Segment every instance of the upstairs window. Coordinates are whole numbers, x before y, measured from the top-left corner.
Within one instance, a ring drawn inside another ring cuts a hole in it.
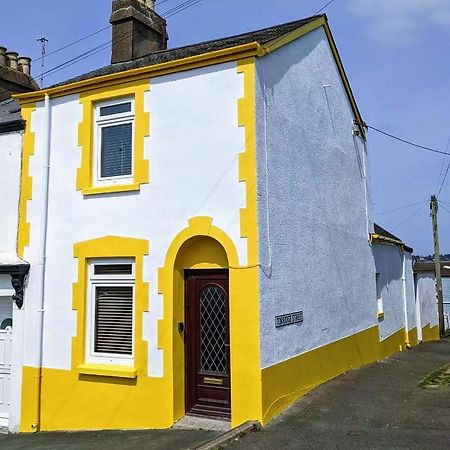
[[[381,282],[380,273],[376,273],[376,285],[377,305],[377,314],[379,319],[383,319],[384,317],[383,303],[382,294],[382,286]]]
[[[87,343],[87,362],[122,365],[133,365],[134,308],[134,260],[92,260],[89,265],[89,275]]]
[[[133,181],[133,161],[134,125],[135,110],[134,112],[134,99],[129,98],[120,100],[98,103],[95,107],[95,139],[96,143],[95,150],[96,154],[94,160],[95,185],[99,186],[115,184],[127,184]]]

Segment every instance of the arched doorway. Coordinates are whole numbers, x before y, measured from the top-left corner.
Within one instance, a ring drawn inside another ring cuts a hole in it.
[[[219,242],[208,236],[197,236],[185,242],[178,252],[175,264],[175,276],[178,280],[178,287],[175,302],[179,313],[184,315],[183,320],[178,322],[177,329],[183,335],[185,386],[185,413],[187,414],[230,419],[231,413],[230,334],[229,319],[229,283],[228,260],[225,250]],[[185,306],[179,309],[180,303]]]

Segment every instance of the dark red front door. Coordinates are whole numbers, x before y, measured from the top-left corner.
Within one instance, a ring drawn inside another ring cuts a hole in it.
[[[229,340],[229,287],[228,270],[186,270],[185,320],[186,390],[186,413],[196,415],[213,417],[230,418],[230,363]]]

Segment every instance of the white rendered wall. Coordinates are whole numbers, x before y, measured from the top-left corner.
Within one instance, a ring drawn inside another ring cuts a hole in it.
[[[0,212],[0,254],[3,252],[11,252],[15,254],[16,250],[17,223],[19,191],[20,182],[21,160],[22,136],[20,132],[10,132],[12,133],[0,134],[0,203],[1,207]]]
[[[0,203],[1,207],[0,218],[0,258],[4,264],[17,263],[16,252],[18,210],[21,171],[22,137],[22,132],[12,132],[10,133],[0,134]],[[17,309],[11,297],[13,293],[10,275],[0,275],[0,291],[1,301],[0,322],[6,316],[13,318],[13,337],[11,379],[9,396],[10,400],[10,412],[9,427],[10,431],[18,431],[20,414],[20,398],[22,370],[23,324],[23,312]]]
[[[369,232],[373,230],[369,185],[365,176],[368,170],[366,150],[361,139],[353,135],[354,115],[324,31],[321,27],[258,60],[256,86],[257,108],[258,220],[259,225],[261,330],[261,366],[266,367],[359,332],[376,325],[375,268],[368,240]],[[275,329],[275,316],[303,310],[303,323]]]
[[[187,227],[188,219],[194,216],[212,216],[214,224],[227,232],[236,245],[241,264],[247,264],[246,239],[240,238],[239,223],[239,209],[245,206],[245,184],[238,182],[238,154],[245,149],[244,130],[238,127],[237,106],[239,98],[243,96],[243,77],[237,71],[235,62],[152,79],[150,92],[145,96],[145,110],[150,113],[150,136],[145,143],[145,157],[150,162],[150,183],[142,186],[139,193],[119,193],[84,197],[75,190],[77,169],[80,165],[80,151],[77,132],[83,111],[76,95],[51,100],[52,113],[51,157],[46,285],[44,327],[44,367],[70,370],[71,358],[71,339],[75,332],[76,315],[72,308],[72,283],[77,280],[77,262],[73,257],[73,243],[110,235],[148,239],[150,243],[150,255],[144,259],[144,280],[150,284],[150,307],[144,318],[144,337],[149,343],[148,373],[153,376],[162,376],[162,352],[157,347],[157,322],[163,315],[162,298],[157,292],[157,269],[162,266],[169,245],[178,232]],[[33,129],[36,133],[36,153],[31,159],[31,173],[33,177],[33,197],[28,206],[28,219],[31,223],[31,246],[25,249],[25,258],[32,263],[27,299],[36,299],[40,202],[42,148],[43,144],[43,105],[39,104],[32,118]],[[30,300],[26,306],[28,323],[25,347],[25,364],[35,366],[36,333],[31,326],[35,322],[36,306]]]
[[[411,330],[421,325],[417,323],[416,309],[415,302],[415,286],[413,270],[413,256],[409,253],[405,253],[405,266],[406,298],[407,314],[408,326],[408,330]]]
[[[428,324],[433,327],[439,324],[438,313],[436,291],[434,272],[424,273],[426,272],[421,272],[416,275],[416,294],[420,302],[422,327]]]
[[[376,272],[380,274],[379,279],[383,308],[384,317],[379,322],[380,340],[383,340],[405,327],[405,321],[403,291],[402,276],[403,278],[403,256],[397,246],[378,244],[374,243],[372,247],[376,268]],[[373,300],[376,305],[377,299],[374,291]]]

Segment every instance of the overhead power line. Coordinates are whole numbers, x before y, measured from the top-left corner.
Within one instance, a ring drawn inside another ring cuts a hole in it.
[[[327,3],[312,15],[316,15],[320,13],[324,10],[335,1],[333,0],[331,0]]]
[[[450,209],[448,209],[439,199],[438,202],[440,206],[441,207],[447,212],[450,214]]]
[[[46,54],[45,57],[46,58],[73,46],[81,42],[102,32],[112,27],[109,25],[101,29],[91,33],[85,36],[67,44],[53,51]],[[33,62],[41,61],[40,60],[44,58],[41,55],[41,57],[34,59]]]
[[[445,173],[440,186],[439,190],[436,195],[437,198],[439,198],[439,196],[442,190],[445,183],[446,178],[448,174],[450,167],[450,159],[449,159]],[[448,153],[449,146],[450,142],[450,136],[447,143],[446,152]],[[443,165],[441,168],[441,173],[442,171]],[[444,161],[442,162],[445,162],[445,158],[444,156]],[[439,183],[439,178],[438,181]]]
[[[112,43],[111,39],[77,56],[46,71],[43,75],[47,77],[54,74],[83,60],[109,48]],[[188,0],[183,2],[177,6],[165,12],[162,18],[166,19],[182,12],[200,2],[204,0]],[[15,93],[5,89],[6,96],[0,98],[0,102],[11,96],[9,95]],[[98,30],[97,32],[91,33],[91,35],[96,34],[104,30]],[[79,41],[86,39],[88,37],[85,37],[78,40]],[[128,38],[130,36],[124,36],[122,39]],[[163,3],[169,0],[164,0],[159,3]],[[29,84],[31,87],[31,80]]]
[[[425,150],[436,153],[445,155],[449,154],[446,152],[431,148],[432,147],[423,146],[419,144],[417,144],[405,139],[394,135],[369,125],[367,125],[368,128],[391,138],[412,146]]]
[[[412,214],[409,216],[403,221],[391,230],[393,232],[402,226],[414,217],[426,207],[427,206],[426,204],[422,206]]]
[[[437,179],[436,186],[434,192],[437,192],[440,180],[444,170],[446,160],[446,156],[444,156],[442,160],[442,163],[439,175]],[[445,148],[446,153],[448,153],[448,151],[450,143],[450,135],[447,142],[446,150]]]
[[[404,209],[406,209],[414,206],[421,205],[424,203],[428,203],[428,200],[424,200],[424,201],[414,203],[403,206],[396,208],[388,210],[383,211],[378,213],[375,213],[375,216],[378,216],[394,212]]]

